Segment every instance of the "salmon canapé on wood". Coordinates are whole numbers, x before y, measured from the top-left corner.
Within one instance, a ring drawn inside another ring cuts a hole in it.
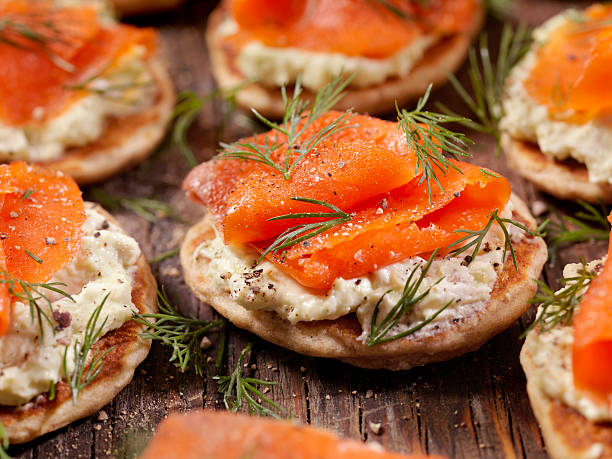
[[[444,249],[465,235],[455,230],[481,230],[494,210],[503,210],[511,196],[511,187],[506,179],[490,171],[459,161],[451,160],[436,171],[436,182],[424,180],[421,160],[411,148],[398,124],[362,115],[351,117],[351,126],[329,135],[295,164],[288,179],[277,169],[261,162],[218,158],[199,166],[187,177],[184,186],[194,198],[208,207],[226,244],[250,244],[304,286],[322,290],[328,289],[336,278],[354,278],[412,256],[428,254],[437,249]],[[282,251],[265,251],[276,237],[298,224],[325,221],[325,218],[295,218],[273,219],[278,216],[321,212],[326,209],[316,202],[307,202],[296,198],[314,200],[332,205],[351,217],[345,222]],[[331,112],[311,125],[296,143],[305,142],[324,125],[339,116],[338,112]],[[269,142],[285,142],[282,134],[268,132],[237,143],[265,144]],[[272,157],[279,167],[286,162],[283,148],[278,148]],[[300,157],[299,148],[291,153],[290,164]]]

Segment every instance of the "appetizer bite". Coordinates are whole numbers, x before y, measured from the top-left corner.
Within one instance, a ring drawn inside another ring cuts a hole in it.
[[[93,413],[106,404],[131,380],[136,367],[148,354],[150,342],[138,336],[144,327],[130,319],[135,312],[150,313],[156,310],[156,284],[136,241],[127,235],[109,215],[97,205],[83,202],[79,188],[72,179],[62,173],[16,162],[0,167],[0,419],[12,444],[25,442]]]
[[[180,253],[186,281],[199,298],[234,323],[274,343],[307,355],[336,358],[360,367],[402,369],[447,359],[475,349],[506,328],[524,312],[546,257],[545,243],[531,233],[535,223],[522,201],[513,195],[509,181],[493,172],[443,155],[466,156],[466,138],[440,125],[447,117],[422,110],[429,92],[413,111],[401,110],[398,123],[346,112],[329,111],[341,86],[338,79],[319,93],[311,107],[295,98],[287,101],[288,110],[281,125],[267,121],[272,130],[223,146],[220,156],[195,168],[183,183],[190,196],[208,209],[205,218],[189,230]]]
[[[612,458],[612,302],[610,294],[612,283],[612,266],[609,259],[612,254],[612,238],[611,234],[608,256],[588,263],[568,264],[563,271],[562,288],[555,293],[546,287],[544,294],[537,297],[542,303],[532,330],[528,334],[521,353],[521,361],[527,377],[527,389],[533,410],[540,424],[549,454],[554,458]],[[612,214],[607,218],[612,222]]]
[[[0,14],[3,24],[0,34],[0,161],[24,160],[66,172],[81,184],[104,179],[141,161],[151,153],[164,134],[172,113],[175,97],[168,73],[159,56],[156,31],[109,22],[99,16],[100,9],[94,5],[55,6],[51,1],[0,0]]]
[[[612,105],[612,92],[609,80],[609,69],[612,64],[612,5],[594,5],[583,11],[568,10],[552,18],[534,31],[534,42],[531,49],[513,70],[506,84],[506,94],[503,103],[505,114],[501,122],[503,147],[510,165],[520,174],[548,193],[563,199],[578,199],[591,202],[602,200],[612,203],[612,128],[610,124]]]
[[[484,15],[484,8],[480,0],[390,1],[362,0],[273,1],[267,0],[226,0],[211,14],[207,28],[207,40],[213,72],[219,86],[227,89],[244,85],[237,95],[237,103],[271,117],[280,117],[284,114],[281,86],[301,83],[310,97],[340,72],[355,74],[345,99],[335,107],[344,110],[353,106],[357,111],[376,113],[392,110],[396,100],[401,105],[422,95],[431,82],[439,84],[462,63],[473,37],[480,28]]]
[[[283,459],[289,457],[293,459],[370,459],[410,459],[441,458],[437,456],[395,454],[376,449],[358,441],[340,439],[328,432],[310,427],[288,422],[270,420],[223,412],[202,410],[179,414],[172,414],[161,423],[156,434],[143,454],[142,459],[172,458],[185,459],[208,457],[222,457],[226,459],[241,459],[247,457],[254,459]]]

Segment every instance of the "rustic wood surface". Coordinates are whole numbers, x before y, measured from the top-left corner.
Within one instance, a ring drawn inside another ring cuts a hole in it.
[[[279,382],[268,394],[300,421],[333,430],[343,436],[381,444],[393,451],[437,453],[454,458],[547,457],[541,436],[531,410],[525,390],[525,379],[518,358],[522,342],[518,337],[533,317],[533,311],[478,351],[450,361],[402,372],[360,370],[333,360],[308,358],[267,343],[239,329],[229,326],[227,360],[221,374],[232,368],[242,348],[251,340],[255,343],[249,362],[248,372],[259,378]],[[168,413],[198,408],[223,409],[215,382],[197,377],[194,373],[180,374],[168,361],[168,350],[155,343],[148,358],[137,371],[133,382],[99,413],[25,445],[11,447],[11,453],[22,458],[73,457],[133,457],[141,451],[157,425]],[[216,1],[191,1],[173,13],[137,20],[136,24],[154,26],[160,29],[172,76],[179,90],[193,90],[202,96],[215,88],[203,35],[206,20]],[[108,192],[119,195],[154,196],[170,203],[190,224],[198,220],[202,211],[186,199],[179,187],[189,168],[178,152],[167,143],[140,167],[99,186]],[[205,107],[189,136],[199,161],[207,160],[214,154],[219,140],[235,140],[249,129],[246,115],[238,112],[224,125],[221,102],[214,102]],[[188,226],[169,219],[161,219],[153,224],[127,211],[116,211],[115,215],[139,242],[146,255],[152,257],[178,246]],[[516,192],[530,203],[541,201],[570,213],[576,208],[543,196],[507,168],[504,159],[492,156],[493,142],[488,137],[471,135],[477,141],[473,150],[475,162],[499,171],[511,180]],[[184,283],[178,259],[174,258],[153,265],[155,275],[174,302],[186,311],[198,311],[204,317],[212,317],[211,310],[199,303]],[[516,0],[512,19],[535,25],[565,7],[588,3],[541,0]],[[603,255],[604,244],[583,244],[562,251],[556,266],[546,266],[543,278],[554,283],[566,262],[576,261],[581,253],[588,259]],[[440,100],[460,111],[465,111],[448,85],[434,92],[432,100]],[[489,19],[487,28],[494,43],[499,39],[500,21]],[[371,430],[370,423],[383,423],[378,435]],[[460,74],[465,81],[465,65]]]

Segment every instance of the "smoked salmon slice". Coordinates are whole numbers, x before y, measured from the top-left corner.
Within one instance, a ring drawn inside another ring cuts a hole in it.
[[[314,289],[327,290],[338,276],[348,279],[364,275],[377,269],[407,258],[447,247],[465,234],[453,232],[458,229],[479,230],[485,226],[492,212],[504,209],[511,193],[511,187],[505,178],[466,163],[452,160],[447,172],[438,171],[437,176],[442,189],[433,184],[431,201],[426,184],[422,183],[415,154],[410,148],[397,124],[359,114],[350,120],[355,127],[331,135],[297,164],[288,181],[273,167],[252,161],[216,159],[195,168],[185,180],[184,186],[194,198],[207,205],[226,244],[250,244],[263,253],[282,232],[297,225],[326,220],[307,218],[270,219],[284,215],[321,212],[326,209],[319,205],[292,199],[298,197],[329,203],[352,215],[351,220],[278,253],[268,252],[266,257],[303,285]],[[317,122],[305,136],[311,135],[337,117],[337,112],[332,112]],[[262,142],[267,134],[261,134],[250,141]],[[283,163],[283,157],[276,156],[276,163]]]
[[[610,64],[612,60],[612,5],[595,5],[588,8],[575,20],[569,19],[567,24],[560,27],[554,31],[548,41],[537,50],[536,61],[528,77],[522,82],[529,95],[541,104],[546,105],[551,115],[556,119],[579,123],[584,123],[594,119],[612,114],[612,85],[610,85]]]
[[[55,272],[70,263],[80,248],[81,228],[85,220],[84,205],[79,188],[71,178],[61,173],[30,166],[23,162],[15,162],[8,165],[0,165],[0,204],[0,266],[13,278],[31,283],[45,282],[51,278]],[[5,283],[0,291],[0,334],[7,329],[10,316],[10,297]]]
[[[156,434],[143,454],[141,459],[188,459],[213,458],[236,459],[315,459],[443,459],[438,456],[412,455],[404,455],[375,450],[358,441],[339,439],[331,433],[310,427],[287,422],[270,420],[231,413],[202,410],[188,413],[172,414],[161,423]]]
[[[612,283],[612,233],[611,233],[607,260],[602,270],[592,281],[580,304],[580,309],[574,320],[574,339],[572,351],[573,373],[575,385],[594,394],[606,397],[612,394],[612,298],[611,293]],[[612,212],[607,218],[612,223]]]
[[[418,179],[401,188],[369,200],[348,211],[355,214],[352,220],[287,249],[284,253],[268,254],[267,258],[273,261],[304,286],[324,290],[329,289],[335,279],[341,277],[347,279],[363,276],[382,267],[398,262],[413,256],[429,253],[436,249],[444,249],[466,234],[453,232],[459,229],[477,231],[487,224],[492,210],[504,208],[511,194],[510,184],[504,178],[481,174],[482,169],[465,163],[455,162],[464,174],[453,170],[441,178],[444,191],[435,192],[430,205],[426,186],[417,186]],[[262,253],[272,240],[262,244],[254,244]]]
[[[480,4],[475,0],[439,0],[424,2],[412,2],[389,0],[386,7],[382,2],[362,0],[313,0],[305,1],[229,0],[228,5],[229,11],[239,26],[239,32],[224,39],[240,47],[249,42],[258,41],[273,47],[295,47],[306,50],[372,58],[386,58],[427,33],[445,34],[468,30],[477,16],[476,11]]]
[[[190,173],[185,181],[184,186],[194,198],[208,206],[214,214],[223,216],[222,224],[225,240],[229,243],[240,243],[267,239],[304,220],[289,220],[269,222],[269,218],[290,213],[321,211],[319,206],[289,199],[296,196],[303,196],[325,201],[340,207],[348,208],[367,198],[398,187],[407,183],[415,177],[416,159],[406,143],[404,133],[397,129],[397,124],[363,115],[356,115],[350,119],[350,125],[357,126],[337,132],[318,145],[317,150],[300,161],[292,172],[290,181],[285,180],[280,173],[271,167],[250,161],[230,160],[219,160],[201,164]],[[307,139],[337,118],[341,113],[333,111],[315,121],[297,141]],[[278,164],[283,162],[285,149],[279,149],[273,158]],[[265,143],[264,134],[247,140]],[[281,142],[286,140],[283,136],[274,134],[271,139]],[[297,152],[291,159],[296,160]]]
[[[60,114],[72,103],[88,93],[73,88],[105,71],[133,45],[141,45],[150,52],[156,48],[155,33],[152,29],[144,29],[123,25],[103,27],[98,22],[96,10],[88,6],[77,6],[58,9],[47,0],[32,2],[21,0],[0,0],[0,16],[4,22],[0,42],[0,119],[5,125],[18,126],[28,123],[41,123]]]

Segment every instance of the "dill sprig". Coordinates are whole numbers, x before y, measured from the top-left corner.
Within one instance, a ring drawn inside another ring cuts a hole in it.
[[[388,0],[369,0],[372,2],[376,4],[380,5],[389,11],[396,16],[402,19],[407,20],[410,16],[400,9]],[[425,0],[420,0],[421,2]]]
[[[109,79],[113,76],[102,72],[88,78],[80,83],[73,85],[66,86],[67,90],[80,91],[98,95],[105,99],[118,103],[130,104],[134,105],[140,102],[137,100],[132,100],[128,101],[126,98],[126,93],[131,90],[151,87],[153,83],[152,80],[144,82],[134,82],[103,84],[99,83],[104,79]]]
[[[322,212],[302,213],[288,214],[275,217],[268,219],[268,221],[274,221],[287,219],[312,218],[326,218],[331,219],[326,221],[296,225],[282,232],[263,252],[257,261],[258,265],[269,252],[275,254],[284,249],[314,237],[334,227],[352,220],[352,215],[345,212],[334,205],[326,202],[314,199],[298,197],[290,197],[291,200],[315,204],[325,207],[333,212]]]
[[[183,373],[192,365],[198,376],[203,376],[206,363],[206,357],[201,346],[202,340],[208,331],[215,328],[224,326],[224,320],[209,321],[183,316],[176,308],[172,306],[163,288],[158,293],[158,313],[135,313],[132,319],[148,328],[140,335],[144,338],[159,341],[173,350],[169,361]]]
[[[187,133],[204,106],[215,98],[220,97],[224,102],[227,108],[224,112],[225,123],[236,107],[236,97],[239,91],[247,85],[252,83],[254,80],[249,80],[234,87],[227,89],[217,88],[200,98],[194,91],[185,91],[178,94],[177,98],[177,102],[172,115],[174,122],[171,133],[171,138],[173,143],[178,149],[190,168],[195,167],[198,163],[189,145],[187,138]]]
[[[0,267],[0,284],[4,284],[8,285],[10,295],[28,305],[32,321],[36,320],[38,324],[40,335],[40,343],[42,344],[44,340],[45,330],[44,324],[47,323],[52,331],[54,330],[53,313],[52,301],[45,292],[54,292],[74,302],[75,300],[67,293],[60,288],[67,285],[61,282],[31,283],[18,279],[10,275],[5,269]]]
[[[485,0],[485,5],[488,13],[497,19],[501,20],[503,21],[508,15],[513,6],[513,0]]]
[[[250,415],[257,414],[260,416],[270,416],[279,419],[284,411],[282,407],[264,395],[256,386],[269,386],[276,385],[276,382],[271,382],[249,377],[245,377],[243,373],[243,363],[246,355],[251,349],[254,343],[248,343],[241,353],[234,369],[230,375],[213,377],[218,382],[218,390],[223,396],[224,405],[228,411],[236,412],[242,408],[245,402]]]
[[[159,263],[175,256],[179,254],[181,248],[177,247],[176,247],[160,254],[146,261],[150,264]]]
[[[402,317],[413,309],[416,304],[428,295],[433,287],[444,279],[439,279],[427,289],[419,294],[418,291],[437,253],[437,248],[432,254],[424,266],[421,264],[413,268],[405,283],[403,290],[402,295],[398,301],[385,317],[379,323],[378,318],[380,306],[384,298],[389,291],[382,295],[375,306],[371,320],[371,329],[367,344],[371,346],[396,340],[414,333],[424,327],[431,322],[448,307],[453,303],[453,300],[449,301],[428,318],[414,325],[406,330],[391,336],[387,336],[392,329],[397,325]],[[421,268],[421,272],[419,276],[414,278],[419,268]]]
[[[410,111],[396,107],[398,115],[398,127],[404,131],[408,145],[414,151],[417,161],[415,175],[420,175],[419,184],[426,182],[430,204],[431,196],[432,180],[443,193],[444,189],[437,178],[436,171],[441,172],[445,175],[451,168],[461,172],[444,154],[444,152],[455,159],[471,156],[466,149],[473,142],[462,133],[454,132],[442,126],[443,123],[460,122],[466,122],[470,120],[457,115],[449,115],[431,112],[423,109],[431,93],[432,85],[430,84],[424,96],[420,98],[415,109]]]
[[[533,231],[529,230],[525,225],[510,218],[503,218],[499,216],[497,208],[489,215],[489,219],[485,227],[480,230],[475,231],[464,229],[455,230],[454,233],[464,233],[465,235],[450,245],[449,249],[456,246],[460,246],[450,251],[450,256],[457,256],[473,248],[472,254],[469,262],[473,261],[478,254],[486,236],[495,224],[501,228],[504,236],[504,248],[502,260],[505,260],[507,252],[510,252],[515,268],[518,272],[518,266],[513,245],[509,233],[507,225],[512,225],[524,231],[531,236],[541,236],[540,230]]]
[[[262,115],[255,109],[251,109],[254,116],[272,131],[263,135],[263,142],[259,140],[260,136],[256,136],[254,141],[242,140],[231,144],[220,142],[221,150],[217,158],[229,160],[234,159],[254,161],[268,166],[280,172],[286,180],[289,180],[293,169],[302,159],[328,137],[352,126],[347,124],[354,114],[350,111],[344,112],[329,123],[323,126],[307,138],[301,138],[309,127],[325,113],[332,109],[343,96],[343,91],[352,80],[354,75],[343,80],[341,74],[317,92],[312,102],[302,98],[302,89],[300,77],[298,77],[291,97],[289,97],[285,85],[281,89],[285,110],[282,121],[278,123],[272,121]],[[272,156],[278,151],[280,155],[281,162],[277,163]],[[294,161],[290,159],[296,154]]]
[[[154,223],[160,218],[170,218],[182,223],[184,222],[180,216],[176,213],[170,204],[161,201],[157,199],[142,197],[126,197],[113,195],[97,187],[94,187],[89,189],[94,198],[105,208],[111,212],[123,208],[133,212],[148,221]]]
[[[560,279],[562,288],[555,292],[545,283],[536,279],[539,287],[538,294],[529,303],[539,304],[538,313],[534,321],[525,331],[522,335],[523,337],[531,330],[537,327],[540,331],[545,332],[549,331],[559,325],[569,325],[573,318],[576,306],[580,303],[587,288],[596,275],[593,271],[588,269],[585,259],[581,258],[581,262],[582,266],[575,276]]]
[[[572,244],[596,240],[608,240],[610,232],[610,225],[607,219],[608,212],[606,206],[602,203],[597,207],[583,201],[578,201],[581,209],[572,216],[564,216],[555,211],[551,211],[554,217],[546,219],[542,224],[546,226],[549,257],[551,265],[555,264],[558,249]]]
[[[104,365],[104,358],[117,346],[113,346],[103,351],[96,351],[90,356],[93,347],[100,337],[104,327],[108,320],[107,315],[98,327],[98,322],[102,309],[110,294],[110,291],[95,309],[87,322],[82,342],[80,340],[76,340],[73,347],[74,355],[74,369],[71,376],[68,370],[68,355],[69,345],[65,347],[63,362],[63,370],[64,376],[71,389],[73,405],[77,403],[78,394],[98,376]]]
[[[8,433],[2,421],[0,421],[0,459],[14,459],[8,454],[8,450],[10,445],[10,441]]]
[[[68,72],[74,72],[75,67],[52,50],[49,45],[53,43],[60,43],[65,42],[59,31],[52,22],[45,18],[41,19],[33,15],[27,15],[28,21],[24,21],[7,18],[0,18],[0,42],[23,50],[35,51],[38,48],[58,67]],[[18,37],[30,42],[34,46],[27,46],[11,37]],[[34,30],[31,25],[36,25],[39,30]]]
[[[495,153],[497,157],[501,151],[501,133],[499,127],[499,123],[504,114],[501,102],[504,90],[504,83],[513,68],[529,49],[531,39],[529,31],[525,24],[519,24],[515,30],[511,24],[505,24],[502,32],[497,59],[494,64],[492,59],[486,33],[480,36],[478,48],[471,48],[469,52],[469,66],[468,73],[471,85],[467,88],[463,86],[456,76],[449,73],[449,80],[460,98],[477,120],[464,119],[457,122],[462,125],[479,132],[487,134],[495,138],[497,143]],[[437,103],[438,109],[451,116],[457,116],[457,114],[443,104]]]

